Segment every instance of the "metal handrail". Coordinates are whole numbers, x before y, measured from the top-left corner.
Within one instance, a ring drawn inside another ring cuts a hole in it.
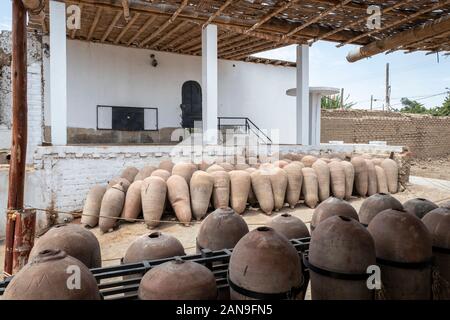
[[[264,140],[260,137],[259,133],[260,134],[266,139],[268,144],[272,144],[272,140],[255,124],[252,120],[247,117],[233,117],[228,116],[224,117],[218,117],[218,126],[219,132],[222,126],[221,121],[222,120],[245,120],[245,124],[241,124],[241,125],[237,124],[232,126],[239,127],[244,127],[246,128],[246,132],[247,134],[250,130],[254,135],[255,133],[256,137],[260,140]],[[253,128],[255,129],[257,130],[253,130]]]

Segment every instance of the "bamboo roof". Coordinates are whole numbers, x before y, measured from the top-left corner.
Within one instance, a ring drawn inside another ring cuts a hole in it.
[[[379,50],[392,52],[396,50],[437,52],[442,51],[450,51],[450,26],[445,20],[450,20],[450,0],[375,0],[371,1],[355,0],[221,0],[57,0],[68,4],[78,4],[81,8],[81,30],[67,30],[67,37],[74,39],[157,50],[192,55],[201,55],[201,28],[211,23],[218,25],[218,57],[224,59],[269,63],[279,65],[290,65],[280,61],[250,57],[256,53],[293,44],[307,43],[311,44],[319,40],[335,41],[338,45],[357,44],[363,46],[376,46]],[[48,0],[46,0],[44,14],[32,16],[29,22],[29,29],[48,33]],[[380,28],[371,30],[367,28],[368,5],[379,5],[382,14]],[[413,35],[422,28],[427,32],[419,32],[416,37],[407,37],[408,42],[401,42],[402,34],[408,32]],[[395,37],[385,48],[379,42]],[[445,23],[427,28],[423,27],[440,20]]]

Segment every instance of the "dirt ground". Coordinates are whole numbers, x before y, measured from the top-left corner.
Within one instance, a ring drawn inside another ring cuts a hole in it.
[[[150,231],[144,223],[124,223],[120,225],[118,229],[110,233],[102,234],[98,227],[91,229],[100,242],[103,266],[108,266],[120,264],[120,261],[129,245],[139,236],[155,231],[160,231],[174,236],[181,241],[187,254],[191,254],[195,253],[195,239],[201,223],[193,223],[188,227],[178,224],[173,217],[165,216],[166,222]],[[402,203],[412,198],[421,197],[426,198],[437,203],[448,201],[450,198],[450,191],[446,189],[440,189],[433,187],[410,185],[406,190],[394,195]],[[252,230],[266,223],[272,218],[264,214],[259,209],[249,209],[242,216],[249,225],[249,229]],[[279,212],[288,212],[302,219],[308,226],[314,210],[309,208],[300,203],[295,209],[285,208]],[[354,198],[350,202],[358,212],[364,199],[360,198]],[[1,267],[3,265],[3,260],[4,250],[0,250]],[[306,299],[310,299],[310,292],[308,289]],[[76,220],[75,223],[80,222]]]
[[[432,158],[424,159],[418,160],[420,159],[414,159],[411,166],[411,175],[416,176],[446,180],[450,180],[450,154],[449,156],[436,159]]]

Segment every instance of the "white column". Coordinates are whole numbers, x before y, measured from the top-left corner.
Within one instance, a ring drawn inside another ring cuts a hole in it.
[[[297,87],[296,107],[297,137],[297,144],[310,145],[310,124],[309,87],[309,45],[298,45],[297,48]]]
[[[202,30],[202,112],[203,134],[203,144],[216,144],[218,137],[217,129],[218,103],[218,68],[217,45],[217,25],[209,25]]]
[[[54,1],[50,1],[50,87],[50,102],[51,124],[51,140],[53,145],[67,145],[67,67],[66,44],[66,8],[65,3]]]
[[[310,145],[320,145],[320,141],[321,119],[321,99],[322,95],[319,93],[311,93],[309,97],[310,99],[309,104],[310,102],[310,119],[309,123],[310,129]]]

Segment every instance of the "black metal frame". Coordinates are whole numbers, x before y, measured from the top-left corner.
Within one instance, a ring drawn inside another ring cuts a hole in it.
[[[159,131],[159,112],[158,108],[148,107],[141,107],[121,106],[100,105],[96,105],[96,128],[97,130],[108,131],[130,131],[128,130],[123,130],[111,129],[99,128],[98,119],[99,121],[99,108],[103,107],[104,109],[105,107],[112,108],[127,108],[136,109],[147,110],[145,109],[152,110],[156,110],[156,129],[146,129],[137,131],[135,132],[144,131]]]
[[[113,300],[136,299],[138,287],[142,277],[146,272],[160,264],[177,259],[196,262],[208,267],[214,274],[219,292],[229,288],[227,278],[228,266],[232,251],[232,249],[226,249],[217,251],[213,251],[206,249],[202,249],[200,254],[189,255],[149,261],[143,261],[138,263],[122,264],[115,266],[90,269],[97,281],[102,298],[106,300]],[[303,264],[303,257],[306,256],[309,249],[310,238],[302,238],[289,240],[297,251],[302,262],[304,278],[305,291],[309,281],[309,271]],[[9,277],[0,283],[0,295],[3,295],[5,289],[13,277]]]
[[[223,125],[221,124],[222,120],[245,120],[244,124],[231,125],[229,126],[238,127],[243,127],[245,128],[245,132],[247,135],[250,131],[251,132],[256,135],[256,137],[260,140],[264,142],[262,138],[261,138],[259,134],[261,134],[266,140],[267,138],[267,144],[272,144],[272,140],[250,119],[247,117],[218,117],[218,130],[220,131]]]

